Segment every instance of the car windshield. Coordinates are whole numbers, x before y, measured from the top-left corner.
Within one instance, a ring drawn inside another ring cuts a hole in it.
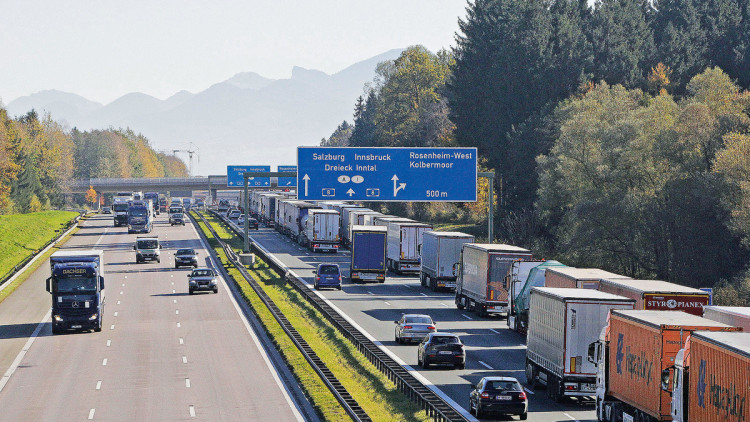
[[[488,381],[484,390],[514,391],[521,391],[521,387],[519,383],[514,381],[504,381],[497,380],[493,381]]]
[[[181,213],[174,213],[173,216],[173,218],[182,218],[183,216],[183,214]]]
[[[430,317],[422,316],[407,316],[405,322],[409,324],[433,324],[433,322]]]
[[[137,241],[138,249],[154,249],[158,248],[158,241],[156,240],[139,240]]]
[[[433,336],[431,340],[431,343],[438,344],[456,344],[460,343],[458,337],[454,336]]]
[[[339,270],[337,267],[328,265],[330,266],[321,266],[319,272],[320,275],[337,275],[339,274]]]
[[[170,213],[178,213],[182,212],[182,208],[170,208]]]
[[[89,293],[96,293],[96,280],[93,278],[61,278],[56,280],[56,289],[58,293],[80,294]]]
[[[195,251],[192,249],[179,249],[176,253],[176,255],[195,255]]]
[[[129,215],[139,217],[143,217],[147,215],[148,211],[145,209],[130,209],[129,211]]]
[[[203,277],[214,276],[213,270],[209,269],[199,269],[193,271],[191,276],[194,277]]]

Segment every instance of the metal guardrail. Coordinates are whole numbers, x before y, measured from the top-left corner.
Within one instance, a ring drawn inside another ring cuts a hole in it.
[[[59,234],[47,242],[37,250],[23,259],[20,263],[16,264],[13,268],[0,277],[0,286],[3,285],[19,271],[23,268],[40,253],[49,246],[60,240],[60,238],[64,236],[67,230],[78,222],[83,214],[81,212],[80,215],[69,221],[59,229]]]
[[[268,262],[270,266],[280,274],[285,274],[285,278],[346,338],[372,363],[392,381],[401,392],[427,412],[434,421],[449,422],[459,422],[467,421],[463,414],[453,407],[433,391],[423,384],[409,371],[397,362],[329,305],[319,296],[302,280],[295,275],[280,261],[261,246],[251,242],[251,250]],[[238,237],[242,238],[244,234],[239,231],[224,217],[212,210]]]
[[[270,297],[265,292],[262,288],[252,277],[241,263],[232,248],[223,241],[201,213],[196,211],[198,215],[222,248],[231,264],[236,268],[250,285],[292,341],[329,389],[352,419],[357,422],[369,422],[371,419],[315,352],[293,326]],[[191,220],[195,223],[194,217],[190,215]]]

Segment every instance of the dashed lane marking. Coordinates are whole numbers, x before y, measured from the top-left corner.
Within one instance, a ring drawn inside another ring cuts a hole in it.
[[[113,323],[110,328],[112,330],[114,330],[115,326]]]
[[[91,409],[90,410],[88,416],[88,420],[93,420],[95,412],[95,409],[93,408]]]
[[[482,361],[479,361],[477,362],[483,366],[488,369],[492,370],[495,368],[493,368],[489,365]]]
[[[187,364],[187,358],[186,356],[182,356],[182,360],[183,364]]]
[[[190,388],[191,386],[191,382],[189,378],[186,378],[185,380],[186,388]]]
[[[175,310],[175,313],[178,314],[179,314],[179,310]]]
[[[111,341],[112,340],[108,339],[106,345],[108,347],[112,346],[111,345]]]
[[[184,345],[184,339],[180,337],[179,339],[179,343],[180,345]]]
[[[194,417],[196,416],[195,409],[193,405],[190,405],[189,407],[189,411],[190,417]]]
[[[176,324],[178,328],[181,327],[181,326],[180,322],[177,322]]]
[[[118,315],[118,313],[116,310],[113,315],[115,317],[119,316]]]
[[[104,358],[102,364],[104,366],[108,365],[107,364],[108,359],[106,358]]]
[[[450,306],[446,304],[441,302],[440,305],[445,306],[443,307],[448,307]]]
[[[99,390],[101,389],[102,381],[100,380],[98,380],[96,386],[95,390]]]
[[[493,329],[489,329],[489,331],[493,332],[494,333],[499,334],[501,333]]]
[[[391,304],[389,302],[385,301],[384,300],[384,304],[389,305],[387,306],[391,306]]]
[[[529,389],[525,387],[524,386],[524,390],[528,393],[532,395],[536,394],[535,393]]]
[[[572,416],[567,413],[564,412],[562,413],[566,416],[570,419],[576,422],[578,422],[578,420]]]
[[[474,319],[465,314],[462,314],[463,317],[469,319],[469,320],[473,320]]]
[[[120,305],[121,303],[121,301],[117,301],[117,305]]]
[[[428,295],[424,293],[421,293],[419,294],[426,297]]]

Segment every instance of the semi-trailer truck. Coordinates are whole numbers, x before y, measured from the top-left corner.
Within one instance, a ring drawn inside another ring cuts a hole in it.
[[[590,345],[586,358],[597,366],[596,409],[598,419],[619,422],[631,421],[646,422],[671,420],[671,396],[661,388],[662,372],[673,365],[680,349],[684,348],[687,339],[694,331],[738,331],[742,329],[681,311],[635,310],[612,310],[607,325],[601,332],[598,340]],[[692,420],[702,422],[701,418]]]
[[[153,206],[149,200],[133,200],[128,202],[128,210],[127,214],[128,218],[128,233],[151,233],[153,226]]]
[[[629,277],[609,272],[601,269],[593,268],[560,267],[548,269],[545,274],[545,287],[576,288],[599,289],[599,284],[601,279],[632,279]]]
[[[423,240],[420,251],[421,260],[420,279],[421,285],[433,291],[440,289],[455,289],[457,276],[458,265],[463,245],[474,242],[474,236],[459,232],[448,232],[426,231],[423,235]]]
[[[423,234],[433,229],[432,225],[423,223],[415,222],[389,221],[387,229],[388,236],[387,253],[387,264],[390,270],[398,274],[409,273],[419,273],[421,265],[420,251],[423,240]]]
[[[532,259],[532,252],[526,249],[506,244],[484,244],[468,243],[463,245],[456,285],[455,303],[458,309],[466,308],[474,311],[481,317],[491,314],[499,314],[508,308],[508,295],[503,283],[513,262],[519,259],[523,260]]]
[[[50,257],[51,276],[46,280],[46,289],[52,296],[52,333],[56,334],[65,329],[92,329],[97,332],[101,330],[105,300],[104,283],[103,250],[61,250],[53,253]]]
[[[152,204],[153,208],[153,212],[156,216],[160,214],[160,210],[159,193],[157,192],[146,192],[144,196],[145,201],[146,200],[150,200]]]
[[[260,212],[261,216],[261,221],[269,227],[275,227],[276,207],[276,203],[275,199],[284,197],[276,194],[262,194],[260,197],[261,208]]]
[[[332,209],[309,209],[306,221],[305,229],[304,233],[307,247],[314,252],[322,251],[337,252],[339,245],[339,235],[340,217],[338,212]]]
[[[703,315],[703,307],[709,304],[709,293],[698,289],[658,280],[638,280],[622,278],[614,279],[601,279],[599,283],[599,290],[614,294],[632,298],[636,301],[635,309],[650,310],[681,310],[691,314],[699,316]]]
[[[705,306],[703,309],[703,317],[730,325],[742,328],[744,332],[750,332],[750,307],[718,306]]]
[[[355,281],[376,281],[381,283],[385,283],[386,269],[386,252],[387,228],[378,226],[356,226],[352,228],[350,280]]]
[[[590,344],[597,340],[602,328],[606,326],[610,310],[632,310],[635,300],[589,289],[580,289],[536,287],[531,290],[529,320],[525,371],[527,382],[532,388],[537,384],[546,385],[548,398],[560,402],[566,397],[595,396],[597,367],[585,359]]]
[[[128,216],[129,200],[118,197],[114,200],[112,207],[113,213],[114,227],[127,226],[128,224]]]
[[[345,205],[340,207],[339,211],[340,213],[340,238],[343,246],[348,247],[350,246],[350,240],[349,236],[351,235],[350,222],[350,212],[356,210],[369,210],[366,208],[361,206],[355,205]]]
[[[548,262],[544,260],[533,259],[529,260],[520,259],[513,262],[502,285],[508,290],[508,305],[505,311],[507,315],[506,321],[510,329],[518,331],[515,326],[517,319],[516,304],[519,296],[533,269]],[[544,286],[543,282],[539,287]]]
[[[686,340],[685,347],[678,352],[673,365],[662,372],[662,389],[671,395],[671,416],[673,422],[744,422],[750,420],[750,333],[699,331],[695,331]]]

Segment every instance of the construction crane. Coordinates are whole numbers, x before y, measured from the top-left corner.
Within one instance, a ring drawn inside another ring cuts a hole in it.
[[[192,177],[193,175],[193,155],[195,154],[199,161],[198,149],[194,146],[192,142],[190,142],[188,149],[184,150],[176,149],[172,150],[174,156],[179,152],[187,153],[189,157],[189,176]]]

